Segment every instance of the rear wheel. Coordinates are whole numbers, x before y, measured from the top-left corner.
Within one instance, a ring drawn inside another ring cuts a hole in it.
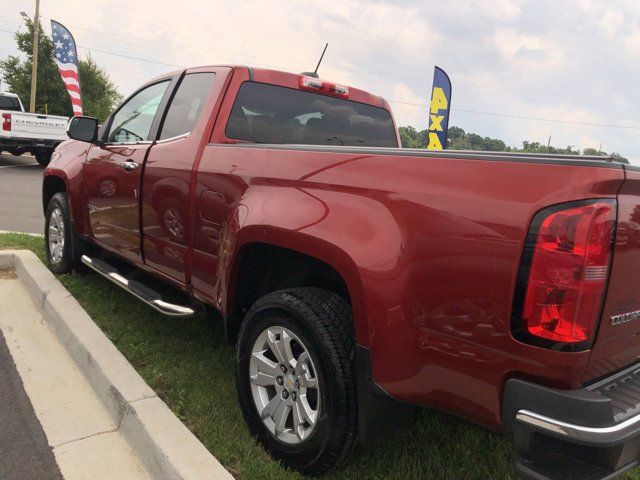
[[[46,212],[45,221],[45,247],[49,269],[55,273],[61,274],[68,273],[80,264],[79,240],[76,235],[74,229],[70,216],[67,194],[64,192],[55,194],[51,199]]]
[[[35,156],[36,160],[41,166],[46,167],[49,163],[51,159],[52,155],[52,151],[39,151],[37,152],[36,152],[34,156]]]
[[[237,354],[237,386],[242,409],[250,430],[276,459],[308,475],[321,475],[344,464],[354,451],[357,435],[357,405],[354,363],[354,339],[352,315],[349,306],[342,298],[328,291],[316,288],[295,288],[271,293],[258,300],[248,313],[240,332]]]

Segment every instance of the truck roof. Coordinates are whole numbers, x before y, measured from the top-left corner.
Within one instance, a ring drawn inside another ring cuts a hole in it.
[[[235,70],[245,70],[248,74],[250,81],[277,85],[295,89],[299,89],[299,77],[306,76],[301,73],[294,73],[264,68],[256,68],[245,65],[223,64],[217,64],[215,65],[205,65],[189,67],[184,69],[175,70],[156,77],[145,84],[156,82],[158,80],[186,71],[194,70],[209,67],[224,67],[231,68]],[[388,102],[382,97],[340,82],[334,82],[328,77],[320,76],[321,80],[347,86],[349,91],[349,100],[374,106],[390,110]]]
[[[18,95],[13,93],[0,91],[0,96],[10,97],[15,98],[19,98],[19,96]]]

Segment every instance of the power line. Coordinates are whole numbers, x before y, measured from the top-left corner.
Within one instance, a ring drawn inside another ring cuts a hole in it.
[[[173,64],[134,56],[113,52],[108,51],[91,47],[86,47],[81,45],[77,45],[77,47],[84,50],[100,52],[101,53],[125,58],[144,62],[156,64],[173,67],[182,68],[185,66],[181,65]],[[13,34],[17,32],[14,32],[4,29],[0,29],[0,32],[11,33]]]
[[[552,119],[539,117],[530,117],[521,115],[505,114],[490,112],[486,112],[463,109],[455,108],[454,111],[476,114],[522,119],[539,121],[557,123],[590,126],[625,129],[640,130],[640,126],[626,125],[620,125],[601,123],[584,122],[565,120]]]
[[[565,120],[554,119],[539,117],[531,117],[522,115],[506,114],[491,112],[487,112],[457,108],[453,108],[450,110],[460,112],[499,117],[511,118],[536,121],[588,126],[640,130],[640,126],[620,125],[601,123],[584,122]],[[178,68],[183,68],[183,66],[124,54],[78,45],[78,48],[90,51],[94,51],[105,54],[139,61]],[[428,105],[401,101],[397,100],[389,100],[390,102],[398,104],[428,108]],[[9,30],[0,29],[1,32],[10,33],[17,33]]]
[[[157,40],[150,40],[132,36],[122,37],[92,29],[83,28],[76,25],[68,25],[74,28],[88,32],[90,32],[87,36],[99,39],[109,38],[121,43],[138,46],[142,44],[157,51],[156,45],[166,45],[170,47],[180,47],[199,52],[210,52],[235,57],[254,58],[264,61],[277,62],[273,65],[306,65],[306,63],[288,61],[251,55],[199,46],[197,47],[185,44],[164,42]],[[594,99],[602,99],[603,97],[590,96],[567,93],[544,92],[510,88],[461,82],[457,82],[457,84],[476,88],[493,89],[501,92],[505,91],[522,92],[535,95],[563,96],[567,102],[567,97]],[[391,76],[404,79],[409,78],[418,80],[424,85],[424,77],[409,77],[391,74],[384,74],[354,70],[349,70],[332,67],[326,67],[330,71],[340,71],[348,73],[358,73],[364,75],[382,76],[386,77]],[[528,101],[528,97],[510,96],[498,93],[459,91],[459,94],[479,96],[497,96],[501,98],[510,98]],[[388,80],[367,80],[367,83],[390,84],[395,83]],[[610,104],[587,104],[580,101],[581,106],[610,107]],[[140,23],[151,24],[141,20],[131,17],[126,17]],[[172,64],[152,61],[162,65],[175,66]],[[112,52],[102,52],[113,55],[118,55]],[[102,6],[106,10],[113,11],[112,9]],[[638,102],[625,102],[629,105]],[[144,61],[153,62],[147,59],[140,59]],[[186,38],[194,38],[186,36],[181,35]],[[138,56],[132,59],[139,59]],[[101,35],[92,34],[97,33]]]
[[[575,121],[554,119],[538,117],[531,117],[522,115],[506,114],[491,112],[487,112],[472,110],[457,108],[451,108],[452,111],[492,116],[512,118],[556,123],[603,127],[627,129],[640,130],[640,126],[624,125],[620,125],[600,123],[583,122]],[[394,100],[389,100],[389,102],[406,105],[415,106],[423,108],[428,108],[428,105]]]
[[[560,97],[565,98],[569,97],[587,99],[610,100],[605,97],[582,95],[565,92],[538,91],[464,82],[457,82],[457,84],[470,87],[502,91],[521,92],[533,95]],[[157,41],[153,41],[153,44],[163,44],[173,47],[179,46],[202,52],[203,51],[215,52],[216,54],[231,55],[235,57],[252,58],[274,62],[278,65],[294,65],[301,66],[308,65],[308,62],[300,62],[263,57],[222,50],[212,49],[201,45],[197,47],[185,44],[180,44]],[[391,77],[407,80],[409,79],[417,81],[422,85],[426,76],[408,76],[395,73],[379,73],[333,67],[327,67],[326,70],[338,71],[349,73],[356,73],[360,75],[374,76],[386,78]],[[152,26],[158,31],[169,32],[156,23],[145,21],[133,16],[124,15],[117,10],[104,5],[99,5],[87,0],[83,0],[82,3],[91,5],[96,8],[111,12],[137,23]],[[172,36],[179,36],[190,40],[201,41],[201,39],[174,31],[170,31]],[[149,40],[128,36],[132,40],[136,40],[138,44],[144,41],[149,47]],[[463,92],[467,94],[481,96],[490,94],[478,92]],[[70,25],[75,28],[91,32],[96,30]],[[117,37],[111,36],[100,31],[105,37],[117,39]],[[375,83],[391,84],[392,82],[382,80]],[[636,101],[629,101],[626,105],[640,103]],[[135,44],[121,40],[115,40],[124,43]],[[597,105],[590,105],[600,107],[610,105]],[[154,62],[161,64],[163,62]],[[93,35],[97,38],[101,37]]]
[[[591,96],[575,94],[568,92],[558,92],[536,91],[496,86],[478,84],[463,82],[457,82],[458,85],[503,91],[522,92],[537,95],[560,97],[564,98],[568,97],[588,99],[610,100],[606,97]],[[128,18],[130,20],[142,24],[153,26],[155,30],[163,31],[174,36],[177,35],[190,40],[201,41],[201,39],[179,33],[175,31],[169,31],[164,29],[156,23],[145,21],[129,15],[123,15],[120,11],[104,5],[99,5],[87,0],[82,0],[82,3],[91,5],[96,8],[115,13],[120,17]],[[400,75],[396,73],[382,73],[368,72],[360,70],[333,68],[327,67],[332,70],[371,76],[386,77],[393,77],[405,80],[409,79],[424,82],[425,77],[431,73],[421,76],[412,76]],[[286,65],[294,65],[301,66],[308,65],[308,62],[285,61],[280,59],[269,58],[243,54],[235,52],[217,50],[217,52],[224,54],[256,59],[274,61]],[[182,44],[183,47],[193,49],[202,50],[202,46],[196,47]],[[634,101],[630,102],[625,102],[635,104],[640,102]],[[210,51],[216,51],[209,48],[204,48]],[[167,44],[173,46],[181,46],[174,44]],[[383,83],[391,83],[389,82],[380,82]],[[148,40],[138,39],[144,41]]]
[[[88,47],[77,45],[78,48],[91,52],[93,51],[101,53],[125,58],[144,62],[151,63],[168,66],[180,68],[184,68],[184,66],[180,65],[157,61],[128,55],[97,49],[92,47]]]
[[[599,97],[579,95],[568,93],[543,92],[483,85],[470,83],[464,83],[458,82],[459,85],[482,88],[505,90],[509,91],[530,93],[536,95],[559,96],[598,99],[606,99],[603,97]],[[343,69],[336,67],[327,67],[332,70],[380,77],[392,77],[402,79],[409,79],[424,82],[425,76],[412,76],[400,75],[396,73],[379,73],[350,69]],[[225,54],[278,62],[281,64],[303,66],[308,64],[308,62],[301,62],[256,56],[243,54],[236,52],[218,50],[214,50],[210,48],[205,48],[205,50],[213,51]],[[135,17],[125,15],[124,17],[139,23],[153,26],[157,30],[168,32],[157,25],[159,24],[147,22]],[[122,17],[122,13],[112,8],[83,0],[83,2],[98,8],[115,13]],[[197,50],[203,50],[202,46],[196,47],[184,44],[171,44],[164,42],[166,44],[172,46],[180,46]],[[192,40],[200,41],[201,39],[171,31],[171,35],[178,35],[184,38]],[[147,42],[147,40],[138,39]]]

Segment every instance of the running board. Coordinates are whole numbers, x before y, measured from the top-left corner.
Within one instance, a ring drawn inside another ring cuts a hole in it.
[[[193,308],[169,303],[163,300],[159,293],[143,284],[134,280],[130,280],[121,275],[113,266],[102,260],[82,255],[81,259],[82,263],[136,297],[161,313],[170,316],[184,317],[194,315],[196,312]]]

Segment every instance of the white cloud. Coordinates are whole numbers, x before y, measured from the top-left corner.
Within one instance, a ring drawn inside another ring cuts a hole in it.
[[[517,0],[486,0],[481,2],[475,2],[482,10],[485,14],[497,20],[507,21],[511,21],[517,18],[522,14],[521,1]]]
[[[625,37],[623,44],[625,48],[626,54],[630,57],[635,60],[640,60],[640,28],[635,27],[630,34]]]
[[[522,0],[485,0],[481,1],[473,0],[454,0],[446,3],[446,9],[451,9],[457,16],[462,15],[480,15],[493,21],[506,22],[515,20],[522,15]],[[436,9],[434,15],[438,12]]]
[[[563,52],[556,46],[538,36],[521,33],[514,29],[497,29],[493,36],[493,42],[504,60],[521,64],[520,66],[531,68],[551,68],[561,60],[563,56]]]
[[[605,2],[598,0],[452,0],[444,5],[440,0],[344,0],[328,8],[326,3],[277,0],[192,0],[180,3],[154,0],[136,0],[121,8],[106,0],[58,0],[41,4],[43,23],[47,32],[51,15],[69,27],[82,47],[91,47],[94,59],[105,68],[123,94],[127,94],[147,80],[175,67],[152,62],[187,66],[207,64],[237,63],[297,72],[313,69],[325,42],[331,43],[320,70],[321,77],[368,90],[391,100],[427,105],[434,65],[441,65],[453,79],[453,109],[613,124],[640,125],[640,96],[637,92],[637,63],[640,59],[640,3],[636,0]],[[593,146],[602,142],[606,150],[640,157],[636,131],[556,123],[453,111],[450,123],[480,134],[504,139],[509,145],[520,145],[524,139],[545,142],[551,134],[553,146]],[[427,126],[426,107],[392,103],[398,125]],[[24,0],[0,0],[0,29],[14,30],[21,22],[19,13],[24,7]],[[17,51],[10,34],[0,32],[0,59]],[[118,54],[147,60],[135,60]]]
[[[608,9],[605,12],[600,21],[600,28],[604,35],[609,38],[613,38],[617,33],[621,26],[624,20],[624,16],[620,13]]]

